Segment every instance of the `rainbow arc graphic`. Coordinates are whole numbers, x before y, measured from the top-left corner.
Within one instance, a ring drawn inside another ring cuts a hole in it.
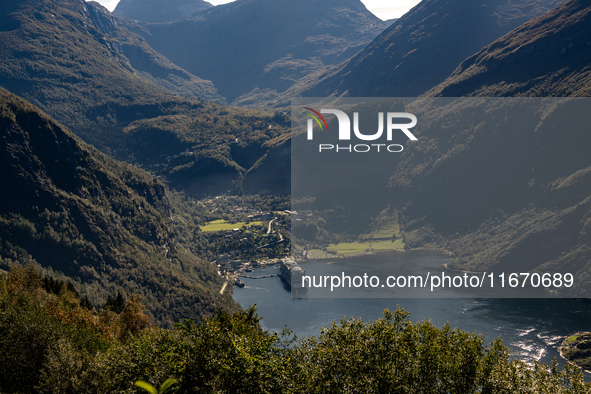
[[[321,119],[328,132],[328,129],[327,124],[323,116],[318,112],[310,108],[306,107],[303,107],[306,109],[312,112],[310,113],[308,113],[318,124],[319,125],[321,130],[323,130],[324,129],[322,123],[320,122],[320,118]]]

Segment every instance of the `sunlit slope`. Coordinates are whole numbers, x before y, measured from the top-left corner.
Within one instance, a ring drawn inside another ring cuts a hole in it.
[[[219,295],[222,282],[214,266],[190,253],[173,239],[170,209],[163,184],[154,177],[129,165],[111,159],[75,138],[69,131],[33,106],[2,89],[0,93],[0,126],[3,131],[0,147],[0,183],[5,192],[0,195],[0,257],[3,270],[13,263],[24,264],[33,261],[73,280],[95,305],[102,305],[108,296],[120,289],[141,295],[151,315],[161,324],[170,324],[182,317],[192,316],[199,319],[214,312],[216,305],[232,309],[234,302]]]

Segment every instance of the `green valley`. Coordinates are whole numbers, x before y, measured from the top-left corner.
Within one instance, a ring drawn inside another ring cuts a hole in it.
[[[384,210],[374,221],[371,226],[371,231],[365,234],[360,234],[355,242],[345,242],[331,243],[321,249],[317,249],[313,248],[307,251],[306,257],[310,259],[317,259],[341,257],[345,258],[363,254],[393,252],[395,251],[400,252],[405,250],[405,245],[396,214],[392,214],[389,210]]]

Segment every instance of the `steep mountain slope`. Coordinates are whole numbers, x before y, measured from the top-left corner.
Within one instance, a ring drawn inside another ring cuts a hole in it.
[[[144,36],[151,46],[180,66],[197,75],[212,80],[222,95],[230,102],[241,104],[252,104],[273,98],[279,92],[283,92],[302,77],[324,70],[328,66],[340,63],[362,49],[388,25],[369,12],[359,0],[327,0],[323,1],[305,0],[296,2],[289,0],[239,0],[232,3],[221,5],[189,19],[167,24],[151,25],[141,25],[126,21],[130,27]]]
[[[108,296],[122,289],[128,294],[139,293],[157,323],[167,324],[190,315],[199,318],[210,315],[217,305],[233,309],[233,300],[219,295],[222,282],[214,266],[195,257],[172,239],[170,211],[163,184],[152,176],[127,164],[117,162],[76,139],[69,131],[20,98],[0,88],[0,127],[2,131],[0,147],[0,185],[4,192],[0,194],[0,264],[4,270],[13,262],[25,263],[34,261],[58,275],[70,277],[97,306],[103,304]]]
[[[179,68],[151,49],[141,37],[125,29],[116,18],[96,3],[85,3],[80,0],[15,0],[1,3],[0,60],[0,85],[26,98],[67,126],[87,142],[116,158],[144,166],[169,179],[173,187],[200,193],[223,193],[239,184],[243,173],[267,151],[261,144],[287,129],[285,120],[272,114],[224,107],[195,98],[177,96],[173,91],[193,96],[203,87],[205,98],[216,99],[211,82],[205,82]]]
[[[531,0],[510,1],[506,0],[483,1],[447,0],[425,0],[394,23],[357,55],[320,75],[311,75],[304,78],[278,97],[269,99],[268,105],[282,107],[290,104],[293,96],[323,97],[333,95],[377,97],[410,97],[422,94],[447,78],[462,60],[519,24],[545,12],[561,1]],[[273,152],[245,177],[245,185],[255,184],[255,174],[276,174],[276,168],[289,168],[288,157],[278,153],[285,149],[281,146],[277,152]],[[284,179],[282,183],[290,183]]]
[[[209,2],[202,0],[144,0],[140,1],[136,0],[121,0],[114,9],[113,14],[122,17],[150,23],[158,23],[176,21],[188,17],[194,13],[208,9],[213,6]]]
[[[591,273],[591,232],[589,226],[591,222],[591,159],[588,152],[591,141],[588,131],[590,101],[561,102],[533,111],[536,107],[513,105],[507,100],[497,102],[505,107],[497,118],[484,111],[481,119],[470,127],[453,127],[454,111],[459,108],[447,108],[438,119],[430,115],[428,106],[423,112],[423,124],[433,126],[439,132],[420,136],[413,155],[400,164],[392,179],[392,203],[404,208],[401,220],[406,233],[406,244],[412,247],[439,244],[456,254],[452,266],[472,270],[512,270],[546,272],[565,270],[574,274],[576,279],[573,294],[587,297]],[[428,93],[433,95],[506,96],[589,96],[590,90],[591,4],[581,0],[571,0],[503,37],[463,63],[449,79]],[[555,115],[568,105],[574,108],[567,121]],[[471,104],[476,114],[487,100],[476,99]]]
[[[236,108],[230,108],[207,104],[200,105],[177,105],[172,111],[150,119],[141,119],[130,123],[124,130],[126,141],[125,149],[133,158],[135,163],[165,177],[173,188],[199,195],[218,194],[236,190],[240,186],[243,176],[269,149],[266,142],[281,135],[289,135],[289,120],[283,115]],[[255,192],[265,189],[265,185],[261,185]]]
[[[48,1],[34,0],[9,0],[0,4],[0,85],[26,98],[61,121],[72,125],[72,119],[85,116],[89,109],[110,102],[130,103],[152,98],[169,99],[176,93],[212,100],[220,99],[211,82],[202,80],[181,69],[150,48],[141,37],[128,31],[105,9],[97,3],[87,3],[81,0]]]
[[[541,17],[527,23],[489,45],[460,64],[453,74],[442,83],[426,94],[430,96],[559,96],[591,96],[591,24],[591,8],[586,1],[571,1]]]
[[[357,55],[338,66],[328,70],[319,76],[312,76],[284,94],[274,105],[285,105],[290,96],[321,97],[336,95],[367,97],[411,97],[419,95],[441,82],[450,75],[460,62],[494,40],[525,22],[546,12],[561,0],[522,0],[518,1],[502,0],[483,1],[465,0],[425,0],[394,23]]]

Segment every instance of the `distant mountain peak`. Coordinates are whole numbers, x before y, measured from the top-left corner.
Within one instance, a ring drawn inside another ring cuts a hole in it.
[[[194,74],[212,81],[221,94],[236,105],[255,102],[264,97],[272,97],[287,89],[300,79],[342,62],[361,50],[389,25],[371,13],[360,0],[239,0],[234,2],[217,6],[195,14],[190,18],[170,23],[144,25],[123,20],[130,28],[143,36],[153,48],[176,64]]]
[[[121,0],[113,12],[115,15],[139,21],[151,23],[159,23],[170,22],[186,18],[197,12],[213,7],[212,3],[202,0]]]
[[[347,61],[338,66],[327,70],[316,79],[311,79],[283,95],[277,102],[285,103],[290,96],[324,96],[335,95],[393,97],[410,97],[422,94],[443,81],[456,68],[459,63],[486,45],[529,20],[542,15],[557,5],[561,0],[429,0],[420,3],[389,27],[364,49]]]

